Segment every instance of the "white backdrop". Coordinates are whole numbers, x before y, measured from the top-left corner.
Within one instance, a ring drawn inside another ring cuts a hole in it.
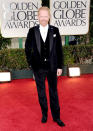
[[[50,0],[50,7],[51,15],[50,24],[51,24],[59,28],[61,36],[62,35],[74,35],[87,34],[89,29],[89,23],[90,5],[90,0],[54,0]],[[26,37],[29,28],[38,24],[37,15],[38,8],[42,7],[41,6],[41,0],[2,0],[1,6],[0,10],[1,8],[0,14],[1,12],[1,32],[4,38],[5,37]]]
[[[27,35],[28,30],[29,28],[34,26],[38,24],[37,13],[39,7],[40,9],[41,5],[41,0],[2,0],[1,6],[2,5],[1,26],[1,32],[4,38],[5,37],[26,37]]]
[[[51,24],[59,28],[61,36],[62,35],[72,35],[87,34],[89,29],[89,20],[90,4],[90,0],[50,0],[50,4],[51,16]]]

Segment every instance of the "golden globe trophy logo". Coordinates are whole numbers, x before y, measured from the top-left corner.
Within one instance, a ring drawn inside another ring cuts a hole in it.
[[[59,28],[61,35],[75,35],[84,34],[88,33],[89,27],[89,16],[90,4],[90,0],[52,0],[50,1],[51,17],[51,24]]]
[[[38,24],[37,13],[38,15],[38,10],[41,6],[41,0],[14,0],[16,1],[12,0],[5,0],[7,1],[2,1],[2,20],[1,25],[2,23],[1,29],[2,35],[5,37],[26,37],[29,27],[30,28],[37,25]]]

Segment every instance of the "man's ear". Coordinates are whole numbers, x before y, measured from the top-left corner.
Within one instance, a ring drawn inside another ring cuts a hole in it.
[[[48,24],[50,24],[51,15],[50,13]]]

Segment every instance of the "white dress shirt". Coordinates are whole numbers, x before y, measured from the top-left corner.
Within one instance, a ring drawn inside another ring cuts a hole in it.
[[[40,25],[40,31],[43,41],[45,42],[47,36],[48,30],[48,24],[45,26]]]

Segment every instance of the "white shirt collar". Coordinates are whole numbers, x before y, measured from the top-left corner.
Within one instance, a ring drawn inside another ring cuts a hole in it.
[[[42,26],[40,23],[40,29],[43,30],[48,30],[48,23],[46,26]]]
[[[47,36],[48,28],[49,25],[48,24],[45,26],[40,25],[40,31],[43,41],[45,42]]]

